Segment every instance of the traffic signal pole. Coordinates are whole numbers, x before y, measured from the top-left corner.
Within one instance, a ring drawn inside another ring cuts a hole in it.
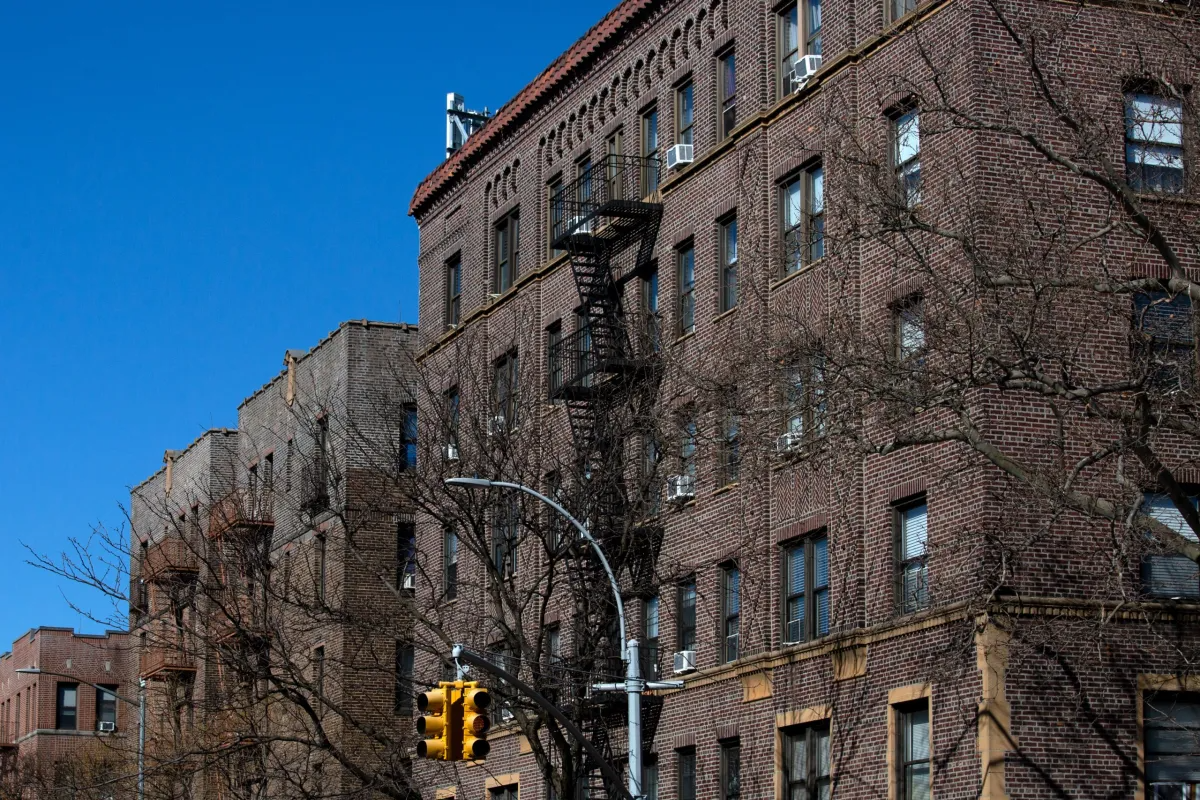
[[[584,525],[577,520],[556,501],[529,487],[516,483],[478,478],[446,478],[447,485],[471,488],[496,488],[517,490],[533,496],[552,508],[575,527],[583,540],[589,543],[602,565],[610,581],[618,613],[622,657],[626,663],[626,680],[622,683],[608,683],[594,684],[593,689],[601,691],[625,691],[628,699],[628,735],[629,745],[628,795],[633,800],[641,800],[643,762],[641,712],[641,693],[646,689],[677,689],[683,686],[683,681],[645,681],[640,673],[640,657],[638,641],[626,638],[626,620],[620,587],[603,550]],[[610,781],[619,785],[615,770],[601,759],[595,749],[556,707],[546,702],[539,694],[504,671],[475,656],[467,662],[498,675],[534,697],[580,741],[588,752],[601,766],[601,770]],[[459,644],[454,650],[457,657],[467,652]]]

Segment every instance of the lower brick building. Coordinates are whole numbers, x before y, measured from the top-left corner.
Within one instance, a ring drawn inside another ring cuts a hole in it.
[[[0,655],[0,782],[7,796],[46,797],[54,787],[79,792],[86,797],[114,797],[132,792],[138,727],[136,656],[126,632],[109,631],[101,635],[77,634],[71,628],[37,627],[15,640],[11,651]],[[39,670],[33,673],[16,670]]]

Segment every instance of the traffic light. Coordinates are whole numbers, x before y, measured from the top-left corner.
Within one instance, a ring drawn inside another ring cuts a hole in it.
[[[417,745],[417,757],[437,760],[459,760],[457,754],[460,750],[462,706],[460,696],[462,682],[441,682],[437,688],[418,694],[417,699],[418,710],[424,714],[416,720],[416,732],[424,737]]]
[[[485,736],[491,726],[487,711],[491,703],[489,690],[479,686],[477,682],[471,681],[461,683],[462,691],[461,698],[462,748],[462,758],[466,760],[481,760],[486,758],[490,751],[490,746]]]

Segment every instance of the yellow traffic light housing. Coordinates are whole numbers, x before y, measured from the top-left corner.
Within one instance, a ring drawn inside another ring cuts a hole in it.
[[[462,758],[466,760],[484,760],[490,752],[490,745],[485,736],[490,728],[490,720],[487,711],[491,704],[489,690],[479,686],[477,682],[472,681],[461,683],[461,748]]]
[[[417,694],[417,708],[423,715],[416,720],[416,732],[424,737],[417,745],[417,757],[437,760],[460,760],[461,746],[462,702],[462,682],[440,682],[438,688]]]

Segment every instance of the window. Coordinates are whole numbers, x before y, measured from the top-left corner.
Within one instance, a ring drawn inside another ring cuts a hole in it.
[[[895,307],[895,337],[898,361],[906,362],[912,359],[919,364],[925,348],[925,338],[926,334],[923,297],[913,296]]]
[[[605,144],[605,166],[606,200],[614,199],[619,200],[625,199],[624,175],[621,168],[622,142],[621,132],[617,131],[607,138]]]
[[[789,644],[804,641],[829,634],[829,594],[828,537],[822,534],[786,546],[784,553],[785,596],[784,617],[784,641]]]
[[[643,166],[642,187],[642,195],[647,196],[656,191],[659,184],[659,171],[658,112],[655,106],[643,113],[641,120],[641,141],[642,157],[646,160]]]
[[[652,758],[645,761],[643,768],[642,785],[642,795],[645,800],[658,800],[659,795],[658,790],[658,766],[657,761]]]
[[[741,593],[740,588],[740,569],[735,565],[728,565],[722,569],[722,663],[736,660],[739,655],[740,606]]]
[[[677,314],[679,335],[685,335],[695,331],[695,259],[694,246],[691,242],[677,251],[678,279],[678,305]]]
[[[457,327],[461,318],[462,272],[461,256],[457,254],[446,263],[446,297],[445,320],[446,328],[451,329]]]
[[[563,184],[561,176],[553,179],[547,186],[549,227],[548,234],[548,252],[552,259],[561,255],[566,251],[554,247],[555,239],[565,232],[565,204],[562,192]]]
[[[1184,187],[1184,172],[1182,126],[1183,115],[1181,100],[1144,93],[1131,93],[1125,97],[1126,153],[1127,182],[1134,191],[1173,193],[1182,192]]]
[[[325,696],[325,650],[324,646],[318,646],[313,650],[312,673],[311,677],[315,694],[314,701],[318,704],[322,704]]]
[[[694,95],[692,82],[690,80],[676,90],[676,144],[694,145]]]
[[[458,442],[460,402],[460,392],[457,386],[448,389],[445,395],[446,427],[447,443],[457,446]]]
[[[781,97],[798,90],[801,84],[796,74],[796,68],[800,55],[800,36],[798,10],[798,5],[794,3],[780,12],[778,19],[780,61],[779,65]]]
[[[899,572],[898,577],[901,613],[912,613],[928,606],[928,578],[926,558],[927,544],[927,503],[923,500],[896,510],[898,537]]]
[[[593,376],[597,367],[594,357],[591,329],[587,315],[581,311],[577,311],[575,315],[575,328],[577,333],[576,368],[574,373],[580,386],[587,388],[592,385]]]
[[[496,425],[500,426],[503,431],[509,431],[515,428],[518,422],[518,358],[515,350],[496,361],[494,380],[496,399]]]
[[[110,685],[106,686],[102,685],[96,692],[96,728],[100,727],[100,722],[108,722],[116,724],[116,686]]]
[[[489,800],[518,800],[519,793],[517,784],[496,787],[489,790]]]
[[[519,214],[514,211],[497,224],[495,230],[495,293],[503,293],[512,287],[519,273]]]
[[[396,556],[397,562],[397,571],[396,584],[398,589],[415,589],[415,581],[417,568],[416,532],[414,523],[410,521],[397,522]]]
[[[721,742],[721,792],[722,800],[740,800],[741,791],[740,778],[740,742],[736,740]]]
[[[718,59],[718,97],[720,112],[718,124],[718,139],[722,140],[728,137],[736,125],[736,76],[735,53],[731,50]]]
[[[1157,692],[1145,696],[1143,701],[1145,772],[1149,798],[1162,799],[1194,800],[1200,796],[1200,695],[1168,692]]]
[[[897,765],[899,769],[898,779],[900,800],[929,800],[931,783],[931,753],[929,703],[926,699],[912,704],[897,706],[895,710],[898,738],[898,754]]]
[[[509,579],[517,573],[518,561],[518,545],[520,504],[514,496],[499,502],[494,513],[493,550],[493,563],[497,572],[502,579]]]
[[[548,374],[548,386],[550,397],[554,399],[563,388],[564,374],[564,366],[562,360],[562,325],[561,320],[557,320],[547,328],[547,352]]]
[[[892,135],[893,139],[892,158],[899,193],[898,199],[905,209],[914,209],[921,202],[921,175],[919,125],[919,113],[917,109],[912,109],[892,119]],[[894,0],[894,2],[905,2],[905,0]]]
[[[1133,356],[1138,375],[1148,388],[1167,393],[1191,389],[1195,381],[1195,337],[1193,311],[1190,297],[1184,293],[1173,295],[1165,290],[1134,294],[1133,345]]]
[[[720,311],[725,312],[737,306],[738,300],[738,276],[737,272],[738,256],[738,226],[736,218],[732,218],[720,224],[721,291]]]
[[[784,779],[786,788],[783,800],[826,800],[830,795],[830,731],[828,722],[790,728],[782,730]]]
[[[786,431],[798,441],[803,441],[807,437],[819,437],[824,435],[827,406],[825,398],[825,355],[818,350],[787,368],[785,383]]]
[[[414,470],[417,465],[417,406],[413,404],[405,404],[403,411],[403,420],[401,434],[401,443],[399,465],[400,471],[407,471]]]
[[[891,22],[898,20],[915,9],[917,4],[917,0],[889,0],[889,13]]]
[[[739,416],[734,410],[727,410],[724,414],[720,442],[720,470],[721,486],[728,485],[737,481],[739,477],[740,465],[740,453]]]
[[[410,642],[397,641],[395,645],[395,679],[394,714],[399,715],[411,715],[413,708],[413,682],[415,651],[414,645]]]
[[[696,754],[694,749],[678,751],[678,790],[677,795],[680,800],[696,800]]]
[[[324,603],[326,599],[327,577],[326,540],[324,536],[318,535],[314,541],[316,565],[316,598],[318,602]]]
[[[697,473],[696,459],[697,443],[697,426],[694,409],[688,408],[684,413],[681,423],[682,431],[680,451],[681,474],[695,478]]]
[[[456,599],[457,593],[457,576],[458,544],[457,535],[453,526],[446,526],[443,531],[443,561],[444,565],[443,582],[443,598],[448,601]]]
[[[57,683],[56,728],[60,730],[77,730],[78,684]]]
[[[576,187],[577,201],[581,206],[592,201],[594,194],[592,161],[588,156],[576,162],[576,173],[578,177]]]
[[[643,678],[656,679],[659,675],[659,655],[660,603],[658,595],[644,600],[643,614],[642,673]]]
[[[807,265],[824,257],[823,167],[819,164],[809,168],[785,183],[782,188],[782,237],[784,256],[784,274],[790,274]]]
[[[502,679],[497,679],[493,685],[494,693],[494,700],[498,710],[497,715],[501,723],[508,722],[514,718],[513,710],[512,687]],[[520,664],[519,659],[513,656],[505,644],[493,645],[488,651],[487,658],[492,664],[514,676],[518,676]]]
[[[678,650],[683,651],[694,651],[696,647],[696,622],[697,588],[694,578],[681,583],[678,588],[679,597],[678,632]]]
[[[1143,591],[1151,596],[1173,598],[1200,598],[1200,579],[1195,562],[1183,555],[1149,555],[1143,560],[1142,571]],[[1165,494],[1147,494],[1142,508],[1142,512],[1192,541],[1198,540],[1195,533],[1169,496]],[[1191,502],[1195,507],[1197,498],[1191,497]]]
[[[650,352],[656,353],[661,350],[661,323],[659,313],[658,293],[659,285],[657,265],[644,275],[641,282],[641,291],[642,307],[645,318],[647,342]]]

